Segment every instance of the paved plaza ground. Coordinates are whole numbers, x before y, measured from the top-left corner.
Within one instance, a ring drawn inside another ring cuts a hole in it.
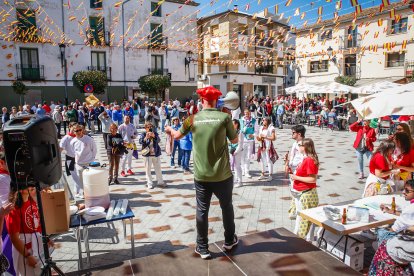
[[[169,157],[165,153],[161,156],[163,175],[168,187],[146,190],[143,159],[133,160],[133,170],[137,175],[120,178],[121,185],[110,185],[111,199],[127,198],[134,213],[135,251],[136,257],[140,257],[172,251],[194,245],[196,236],[195,219],[195,193],[192,175],[186,175],[179,169],[174,169],[169,166]],[[293,231],[294,221],[290,220],[287,213],[291,200],[287,179],[283,172],[283,160],[278,160],[274,167],[273,181],[258,181],[260,166],[256,161],[252,161],[252,179],[244,179],[244,187],[234,189],[233,203],[235,214],[236,232],[241,238],[250,233],[283,227]],[[358,180],[357,163],[352,145],[356,134],[345,131],[333,131],[307,126],[307,137],[313,139],[321,162],[318,183],[319,204],[330,204],[360,198],[365,181]],[[105,225],[92,226],[89,232],[92,267],[123,261],[131,258],[129,227],[127,227],[127,241],[124,240],[121,222],[114,222],[116,230],[110,229]],[[59,248],[55,250],[52,257],[65,272],[78,270],[78,253],[76,241],[72,235],[65,235],[55,240]],[[218,200],[213,196],[209,217],[209,242],[224,240],[221,211]],[[281,158],[289,150],[292,143],[290,126],[286,126],[284,130],[277,130],[276,148]],[[98,146],[98,160],[103,163],[107,162],[102,136],[98,134],[93,136]],[[113,245],[114,238],[120,241]],[[86,260],[84,253],[84,265]]]

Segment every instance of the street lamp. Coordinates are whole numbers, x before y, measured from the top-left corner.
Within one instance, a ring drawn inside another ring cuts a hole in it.
[[[331,61],[335,64],[336,64],[336,56],[335,54],[332,58],[333,50],[331,46],[329,46],[327,50],[327,53]]]
[[[125,33],[124,14],[124,4],[125,4],[131,1],[130,0],[126,0],[121,3],[122,18],[122,44],[123,62],[123,73],[124,91],[124,98],[127,99],[127,95],[126,78],[126,70],[125,51],[125,37],[124,39]]]
[[[193,52],[190,50],[186,52],[186,56],[184,60],[185,66],[185,74],[187,70],[188,67],[188,77],[190,80],[190,63],[194,61],[195,61]]]
[[[67,84],[68,80],[67,75],[67,62],[65,53],[66,47],[67,46],[63,43],[60,43],[59,45],[61,64],[61,66],[63,70],[64,74],[64,82],[65,100],[65,105],[68,106],[68,97]]]

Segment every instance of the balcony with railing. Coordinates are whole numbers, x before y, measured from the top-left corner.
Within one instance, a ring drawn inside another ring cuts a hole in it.
[[[354,48],[358,48],[361,47],[361,40],[356,38],[355,37],[351,39],[340,37],[339,49],[342,50]]]
[[[258,74],[274,74],[274,66],[272,65],[260,65],[255,68],[255,73]]]
[[[149,39],[148,44],[148,48],[151,49],[167,49],[168,45],[168,37],[163,37],[155,36],[153,37],[149,36],[148,39]]]
[[[100,71],[106,73],[108,81],[111,81],[111,67],[105,66],[88,66],[88,70],[91,71]]]
[[[152,68],[148,68],[148,74],[151,75],[164,75],[164,76],[168,75],[168,69],[164,69]]]
[[[273,43],[272,45],[273,40],[268,38],[264,38],[260,39],[256,39],[255,43],[256,47],[263,48],[273,48]]]
[[[44,65],[35,65],[17,64],[16,67],[17,75],[17,79],[19,80],[36,81],[40,81],[45,79],[44,74]]]
[[[343,69],[344,67],[343,74],[344,76],[355,77],[356,79],[360,79],[361,71],[359,66],[355,63],[345,63]]]
[[[104,45],[109,46],[111,41],[110,42],[111,37],[111,33],[108,31],[103,31],[105,32],[100,31],[96,31],[90,29],[86,31],[86,36],[88,41],[90,45],[98,45],[102,46]]]

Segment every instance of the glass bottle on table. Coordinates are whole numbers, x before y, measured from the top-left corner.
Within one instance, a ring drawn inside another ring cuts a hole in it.
[[[342,220],[342,224],[346,224],[347,222],[347,217],[346,208],[343,209]]]
[[[395,197],[392,197],[391,209],[393,214],[396,214],[396,208]]]

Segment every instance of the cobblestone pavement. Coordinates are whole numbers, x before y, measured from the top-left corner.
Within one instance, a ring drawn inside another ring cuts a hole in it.
[[[133,170],[137,175],[120,178],[121,184],[110,186],[111,199],[127,198],[134,213],[135,252],[136,258],[176,250],[194,245],[196,236],[195,223],[195,193],[192,175],[184,175],[180,169],[174,169],[169,166],[169,157],[163,154],[162,159],[163,176],[169,187],[146,190],[143,159],[133,160]],[[257,180],[260,172],[257,161],[252,161],[253,179],[245,179],[244,186],[233,189],[233,202],[235,214],[236,232],[241,237],[250,233],[281,227],[293,230],[294,223],[288,217],[287,213],[291,199],[287,180],[283,172],[283,163],[281,159],[275,164],[272,182]],[[341,132],[309,127],[306,136],[313,139],[321,162],[318,189],[320,204],[328,204],[356,199],[361,196],[364,181],[358,180],[357,163],[352,146],[355,134],[344,131]],[[123,261],[131,258],[131,246],[128,226],[126,241],[123,237],[122,222],[114,222],[115,229],[102,224],[89,229],[92,267]],[[69,233],[56,239],[58,247],[53,254],[53,259],[65,272],[78,270],[78,253],[76,239]],[[224,240],[221,212],[218,200],[213,195],[209,216],[209,242]],[[276,149],[281,157],[289,150],[292,143],[290,125],[284,129],[277,131]],[[107,162],[101,134],[93,135],[98,145],[98,158],[100,162]],[[86,268],[86,253],[83,261]]]

